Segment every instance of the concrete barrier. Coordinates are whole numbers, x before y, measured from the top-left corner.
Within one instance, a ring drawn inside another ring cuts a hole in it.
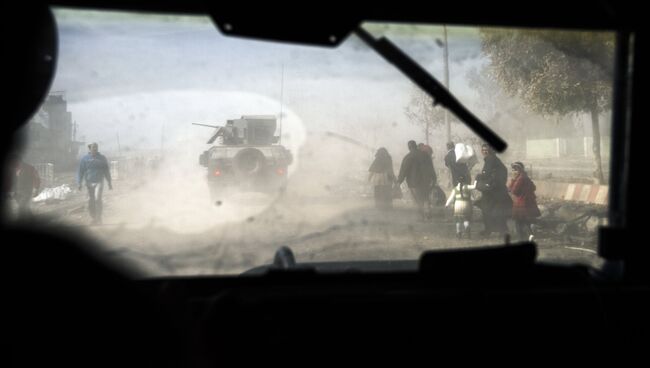
[[[558,158],[563,156],[566,152],[564,141],[558,138],[551,139],[546,139],[526,140],[526,156],[528,159],[551,158]]]
[[[536,187],[537,187],[536,194],[539,198],[544,198],[579,202],[606,205],[608,204],[608,193],[609,187],[606,185],[588,184],[576,183],[564,183],[541,181],[535,181]]]
[[[592,147],[593,141],[593,137],[566,137],[564,138],[538,139],[530,139],[526,140],[526,155],[527,159],[555,158],[568,157],[579,157],[594,158]],[[609,156],[610,148],[610,137],[603,136],[601,139],[601,157],[605,158]]]

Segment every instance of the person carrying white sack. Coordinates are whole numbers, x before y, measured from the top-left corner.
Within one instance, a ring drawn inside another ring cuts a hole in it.
[[[449,208],[453,202],[454,206],[454,218],[456,222],[456,235],[458,239],[461,239],[464,233],[467,239],[471,239],[470,221],[472,220],[473,208],[473,204],[471,196],[471,191],[476,189],[476,180],[472,185],[466,184],[465,185],[466,179],[461,176],[459,181],[452,191],[446,203],[446,207]]]
[[[448,151],[444,159],[445,165],[450,171],[451,177],[451,188],[454,188],[462,178],[465,184],[469,184],[471,181],[470,169],[478,162],[478,160],[471,146],[460,143],[455,144],[452,142],[448,142],[447,147]]]

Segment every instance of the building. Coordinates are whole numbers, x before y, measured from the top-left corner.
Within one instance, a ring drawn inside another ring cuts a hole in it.
[[[33,164],[53,164],[56,170],[72,169],[76,166],[79,149],[83,142],[76,142],[76,125],[72,120],[71,114],[67,109],[67,103],[62,92],[55,92],[48,96],[39,110],[28,123],[24,129],[27,139],[24,160]]]

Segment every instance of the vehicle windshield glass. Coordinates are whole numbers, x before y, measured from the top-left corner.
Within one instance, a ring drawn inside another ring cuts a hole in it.
[[[506,152],[495,154],[472,132],[354,35],[334,49],[226,37],[218,32],[209,17],[90,11],[58,8],[54,9],[59,35],[59,60],[50,94],[23,130],[28,142],[12,164],[15,181],[7,211],[12,219],[32,215],[36,220],[90,233],[106,256],[134,264],[147,275],[237,274],[271,262],[278,247],[289,246],[298,263],[339,261],[416,260],[426,250],[476,247],[528,240],[536,241],[540,260],[601,265],[597,253],[597,227],[607,222],[614,34],[602,32],[490,28],[408,24],[364,23],[363,27],[375,37],[386,36],[447,87],[456,98],[508,143]]]

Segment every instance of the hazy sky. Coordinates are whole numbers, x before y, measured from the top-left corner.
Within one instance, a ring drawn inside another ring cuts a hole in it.
[[[118,134],[122,147],[155,148],[192,136],[198,142],[206,141],[209,130],[189,126],[190,122],[222,123],[226,120],[249,114],[279,114],[281,89],[283,110],[291,114],[293,123],[283,129],[299,129],[291,134],[298,145],[301,134],[328,131],[351,136],[373,147],[385,146],[405,152],[405,142],[410,139],[423,140],[421,130],[407,121],[404,111],[414,87],[404,76],[353,36],[337,49],[289,45],[225,37],[218,32],[207,17],[178,17],[173,20],[167,17],[112,13],[106,15],[58,9],[55,13],[60,33],[60,57],[52,90],[65,90],[74,121],[79,124],[79,136],[89,141],[102,141],[105,150],[115,151]],[[465,81],[466,71],[482,64],[478,39],[465,31],[456,39],[450,36],[451,89],[470,106],[475,97]],[[427,27],[417,36],[390,35],[393,40],[442,80],[442,49],[436,45],[435,38],[442,35],[440,27]]]
[[[413,259],[436,237],[454,233],[452,228],[431,229],[429,224],[414,232],[408,198],[400,202],[401,210],[389,219],[365,208],[372,206],[373,190],[367,179],[375,148],[386,147],[393,156],[393,166],[397,172],[409,140],[424,141],[422,128],[411,123],[404,112],[416,88],[407,78],[353,35],[336,49],[281,44],[222,36],[208,18],[79,11],[60,9],[54,11],[59,29],[59,57],[52,91],[64,91],[73,120],[78,124],[78,140],[100,142],[100,150],[125,168],[113,191],[106,194],[106,222],[120,227],[102,234],[112,244],[120,244],[122,253],[134,249],[139,256],[151,254],[173,265],[156,272],[184,274],[238,272],[269,262],[278,246],[290,242],[299,259]],[[282,110],[282,142],[293,154],[286,195],[219,189],[211,197],[204,167],[200,166],[198,156],[210,147],[206,142],[212,130],[190,124],[199,123],[219,125],[243,115],[279,115]],[[477,29],[449,28],[450,91],[480,118],[487,120],[476,91],[469,87],[468,77],[485,64]],[[442,27],[384,26],[373,24],[367,28],[376,35],[383,32],[438,79],[443,82],[443,50],[435,40],[442,37]],[[126,162],[117,155],[159,155],[164,148],[164,165],[129,173]],[[433,132],[434,161],[441,183],[448,182],[448,173],[442,169],[446,138],[440,130]],[[521,113],[515,119],[504,110],[499,126],[524,135],[531,132],[518,124],[529,117]],[[472,138],[468,129],[459,124],[451,126],[453,133]],[[85,212],[70,221],[86,222]],[[185,258],[176,255],[181,250]]]

